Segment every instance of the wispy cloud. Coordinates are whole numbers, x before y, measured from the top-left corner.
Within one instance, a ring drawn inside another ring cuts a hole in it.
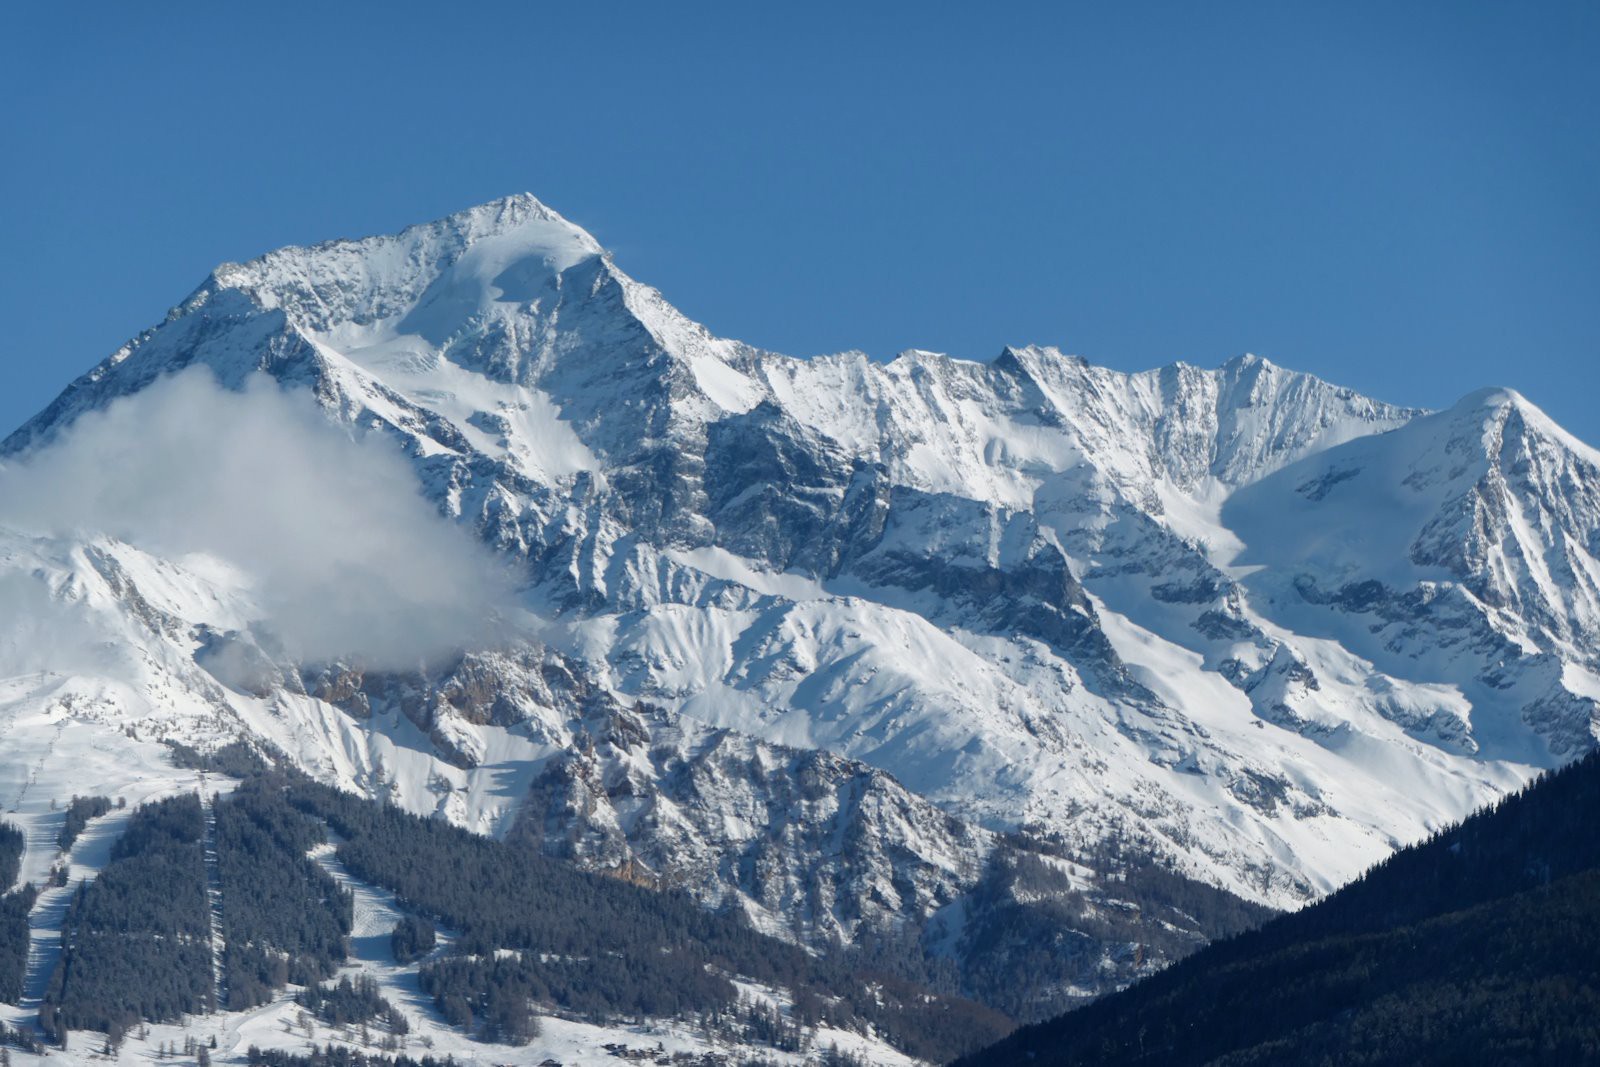
[[[515,609],[511,576],[481,544],[441,515],[421,496],[414,472],[389,444],[355,439],[326,420],[307,391],[285,392],[263,375],[239,393],[222,389],[205,370],[195,369],[166,379],[82,418],[48,447],[0,469],[0,524],[33,533],[65,536],[108,535],[169,558],[197,554],[220,558],[247,575],[260,626],[271,631],[289,653],[304,661],[356,659],[375,667],[409,667],[463,648],[495,643]]]

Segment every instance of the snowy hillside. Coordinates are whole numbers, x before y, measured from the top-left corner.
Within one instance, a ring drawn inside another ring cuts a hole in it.
[[[271,552],[147,535],[149,526],[56,528],[0,517],[0,682],[0,715],[37,735],[0,766],[0,781],[71,772],[47,745],[50,732],[211,745],[240,736],[272,744],[313,775],[493,835],[531,827],[546,853],[742,909],[762,928],[800,941],[856,941],[866,933],[954,938],[1000,835],[1017,832],[1082,861],[1115,843],[1256,902],[1295,907],[1600,738],[1600,460],[1521,397],[1491,390],[1437,415],[1395,407],[1248,355],[1211,370],[1181,364],[1125,375],[1046,348],[1009,348],[990,364],[913,351],[882,364],[857,353],[798,360],[716,337],[621,271],[593,238],[529,196],[515,196],[391,236],[288,249],[219,269],[169,316],[88,373],[0,446],[13,478],[76,446],[80,418],[164,389],[258,391],[260,375],[313,402],[339,435],[402,460],[429,506],[491,548],[518,588],[489,626],[441,657],[410,647],[405,665],[289,633],[287,608],[264,603]],[[453,585],[489,601],[481,568],[431,540],[422,560],[369,567],[378,584],[445,619]],[[351,628],[312,627],[320,613],[363,601],[366,585],[343,585],[295,631],[335,639]],[[348,526],[423,525],[363,502]],[[303,552],[336,578],[360,564],[319,547]],[[1133,976],[1109,945],[1096,992]],[[407,494],[375,463],[366,488],[374,500]],[[366,497],[344,485],[323,510]]]

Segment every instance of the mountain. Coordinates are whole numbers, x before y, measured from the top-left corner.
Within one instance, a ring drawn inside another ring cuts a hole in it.
[[[1472,752],[1533,762],[1580,753],[1594,747],[1600,660],[1600,454],[1565,433],[1527,400],[1511,390],[1486,390],[1468,395],[1452,409],[1414,420],[1394,433],[1325,451],[1257,483],[1229,500],[1224,517],[1251,545],[1237,560],[1278,576],[1258,581],[1262,594],[1348,646],[1388,669],[1442,683],[1463,679],[1471,710],[1506,700],[1521,707],[1520,721],[1497,722],[1463,714],[1429,724],[1456,736]]]
[[[0,591],[21,610],[0,621],[0,719],[8,733],[0,790],[29,819],[91,769],[136,801],[178,787],[163,741],[207,751],[241,740],[314,777],[610,876],[677,891],[820,952],[846,946],[912,977],[1029,1020],[1116,988],[1273,909],[1302,906],[1410,843],[1594,746],[1600,731],[1600,664],[1595,664],[1600,487],[1596,454],[1509,391],[1477,392],[1440,414],[1396,407],[1254,357],[1125,375],[1043,347],[1009,347],[988,364],[912,350],[884,363],[853,353],[799,360],[715,336],[622,272],[595,239],[530,196],[514,196],[393,235],[289,249],[218,269],[164,319],[82,377],[0,445],[3,462],[23,469],[71,439],[75,428],[187,371],[248,395],[262,376],[314,405],[338,433],[399,458],[430,507],[493,551],[520,583],[511,632],[416,666],[294,653],[262,613],[256,576],[222,544],[180,553],[136,530],[12,528],[0,517]],[[1007,965],[1028,958],[1044,975],[1024,994],[1006,988]],[[399,590],[436,575],[425,562],[376,575]]]
[[[1417,846],[1402,850],[1329,898],[1249,933],[1213,945],[1134,987],[1050,1022],[1022,1029],[992,1048],[959,1061],[965,1067],[1008,1064],[1219,1064],[1360,1063],[1364,1064],[1585,1063],[1600,1054],[1592,1019],[1600,1000],[1600,848],[1587,828],[1600,799],[1600,758],[1590,755]]]

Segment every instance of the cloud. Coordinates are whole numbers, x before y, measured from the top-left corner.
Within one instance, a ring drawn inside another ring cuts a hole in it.
[[[169,559],[198,554],[222,559],[247,576],[259,624],[300,661],[357,660],[371,667],[408,668],[469,648],[499,643],[507,618],[517,613],[510,572],[465,531],[441,516],[420,494],[415,472],[390,445],[377,439],[353,439],[320,412],[308,391],[283,391],[267,376],[256,376],[241,393],[222,389],[203,368],[174,375],[79,419],[56,442],[0,469],[0,524],[36,534],[74,537],[108,535]]]

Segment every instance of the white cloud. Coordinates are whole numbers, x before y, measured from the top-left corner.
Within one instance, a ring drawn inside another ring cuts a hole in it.
[[[202,369],[169,377],[80,419],[53,444],[0,469],[0,524],[34,533],[61,536],[107,535],[173,559],[195,553],[222,558],[248,576],[260,623],[302,662],[354,658],[374,667],[410,667],[460,649],[496,643],[506,617],[515,612],[510,573],[466,532],[444,518],[420,495],[415,474],[390,445],[377,440],[353,440],[323,416],[307,391],[286,392],[261,375],[242,392],[225,391]]]

